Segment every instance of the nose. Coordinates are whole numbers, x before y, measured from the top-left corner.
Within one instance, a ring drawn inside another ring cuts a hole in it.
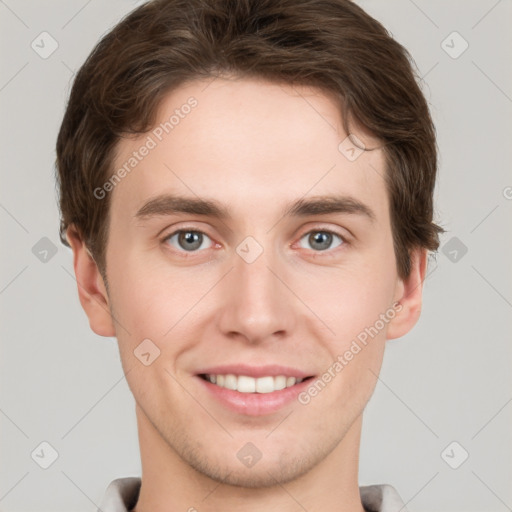
[[[233,256],[234,267],[222,284],[222,307],[219,323],[220,328],[225,336],[236,338],[252,344],[262,343],[266,341],[285,338],[291,336],[297,320],[297,312],[298,302],[293,293],[286,284],[287,278],[285,263],[271,256],[270,251],[263,251],[255,260],[245,259],[237,254]]]

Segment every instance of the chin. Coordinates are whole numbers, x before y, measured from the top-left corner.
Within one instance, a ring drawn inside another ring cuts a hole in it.
[[[299,445],[295,444],[291,446],[269,447],[258,454],[262,457],[251,465],[246,466],[243,461],[243,456],[246,452],[240,453],[242,451],[239,447],[235,450],[219,446],[219,451],[213,453],[203,445],[193,449],[189,446],[181,445],[177,451],[184,462],[201,475],[221,484],[237,487],[248,488],[267,488],[285,484],[298,478],[312,470],[331,450],[325,446],[314,446],[305,444]]]
[[[308,459],[302,458],[282,460],[280,462],[259,460],[252,468],[241,467],[242,463],[228,464],[224,461],[224,465],[207,464],[203,456],[203,460],[189,460],[188,463],[198,472],[216,482],[235,487],[250,488],[267,488],[281,485],[294,480],[307,473],[314,465]]]

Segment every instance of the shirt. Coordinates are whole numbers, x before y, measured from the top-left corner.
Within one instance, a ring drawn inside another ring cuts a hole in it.
[[[128,512],[135,507],[138,499],[141,485],[141,477],[126,477],[115,479],[110,483],[105,492],[99,508],[97,512]],[[391,485],[385,484],[380,485],[372,485],[359,487],[362,504],[366,512],[408,512],[404,504],[397,492]]]

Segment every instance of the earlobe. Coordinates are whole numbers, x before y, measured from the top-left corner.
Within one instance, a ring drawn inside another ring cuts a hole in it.
[[[111,337],[115,337],[115,329],[109,305],[109,299],[103,279],[97,265],[85,244],[80,234],[74,225],[70,225],[66,231],[66,237],[73,251],[74,259],[74,270],[78,288],[79,300],[84,310],[88,317],[90,326],[93,331],[100,336]]]
[[[416,248],[411,253],[411,271],[409,275],[406,279],[399,279],[396,289],[395,302],[400,304],[396,306],[397,315],[388,323],[387,335],[387,339],[394,339],[403,336],[410,331],[417,322],[421,313],[423,285],[426,273],[428,250],[421,248]]]

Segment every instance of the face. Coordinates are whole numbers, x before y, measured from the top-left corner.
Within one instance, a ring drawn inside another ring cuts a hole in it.
[[[208,477],[250,487],[285,482],[309,471],[342,445],[370,397],[381,365],[386,338],[401,336],[416,321],[406,303],[407,283],[398,279],[390,225],[389,204],[384,181],[385,163],[381,149],[359,153],[345,138],[337,105],[318,90],[244,79],[218,78],[212,82],[194,81],[170,93],[160,107],[156,126],[146,134],[119,142],[114,169],[125,169],[108,191],[112,196],[107,253],[108,303],[126,377],[139,409],[175,457]],[[379,142],[357,131],[356,135],[368,148]]]

